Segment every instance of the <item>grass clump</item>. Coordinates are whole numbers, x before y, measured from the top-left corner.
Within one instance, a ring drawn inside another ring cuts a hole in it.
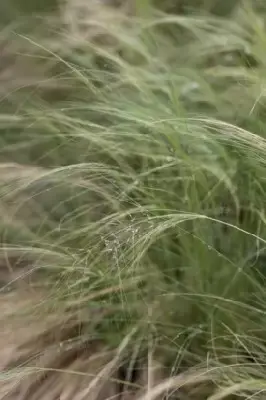
[[[74,398],[73,390],[55,372],[69,372],[84,377],[92,367],[95,376],[89,384],[82,381],[80,399],[108,380],[133,386],[138,398],[169,396],[220,399],[233,395],[263,397],[265,384],[265,204],[265,106],[264,102],[265,38],[264,15],[249,7],[236,7],[233,14],[225,18],[207,15],[166,14],[149,5],[149,13],[128,16],[124,11],[94,5],[80,10],[70,2],[34,33],[23,28],[8,33],[19,47],[8,47],[12,61],[21,45],[28,69],[37,73],[37,80],[10,90],[8,85],[2,98],[1,131],[1,222],[3,274],[1,294],[11,309],[3,314],[2,321],[8,326],[12,315],[22,328],[28,320],[34,325],[28,338],[20,337],[15,352],[8,356],[3,375],[4,396],[20,392],[23,399],[41,398],[52,386],[51,399],[64,394],[66,399]],[[31,288],[30,305],[18,310],[12,296],[23,296]],[[164,366],[158,382],[149,375],[154,359]],[[105,397],[126,389],[109,388]],[[141,364],[143,374],[136,373],[136,362]],[[35,327],[42,315],[44,326]],[[57,354],[54,347],[64,349]],[[142,386],[148,387],[145,395]]]

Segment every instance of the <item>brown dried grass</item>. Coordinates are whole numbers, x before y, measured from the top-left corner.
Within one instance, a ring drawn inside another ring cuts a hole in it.
[[[121,364],[120,351],[115,351],[108,348],[100,341],[83,334],[82,317],[78,311],[74,317],[72,312],[53,309],[46,310],[44,315],[40,315],[40,308],[47,300],[47,293],[39,288],[37,290],[22,278],[23,283],[18,283],[11,292],[0,294],[0,305],[1,309],[0,318],[1,333],[0,340],[0,399],[11,400],[53,400],[60,399],[64,400],[105,399],[119,396],[124,399],[129,399],[142,393],[152,373],[154,385],[161,377],[161,373],[157,366],[144,367],[139,374],[136,382],[128,383],[126,393],[120,393],[123,387],[119,374],[119,368]],[[17,267],[0,268],[1,279],[5,283],[14,280],[14,275],[23,277],[26,267],[17,263]]]
[[[9,263],[15,266],[8,267],[9,275],[2,276],[3,281],[13,280],[15,274],[19,270],[22,282],[18,283],[11,292],[0,292],[0,400],[102,400],[114,398],[121,400],[131,400],[139,399],[143,400],[164,399],[166,394],[173,394],[178,390],[181,396],[182,388],[187,386],[195,390],[195,386],[210,382],[210,377],[203,371],[179,375],[165,379],[166,374],[161,365],[150,355],[138,367],[137,374],[133,377],[129,369],[130,361],[124,357],[130,338],[126,338],[118,349],[110,349],[101,341],[94,338],[83,330],[83,322],[87,317],[78,312],[69,311],[61,309],[42,307],[47,301],[47,291],[39,288],[35,288],[23,279],[23,271],[28,268],[25,264],[21,265],[12,258]],[[0,274],[3,275],[4,266],[1,267]],[[91,318],[92,322],[98,315]],[[39,314],[42,309],[44,314]],[[124,371],[121,375],[121,367]]]

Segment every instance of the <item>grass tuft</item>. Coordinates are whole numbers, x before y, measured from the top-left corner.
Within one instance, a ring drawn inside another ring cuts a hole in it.
[[[232,12],[215,10],[206,1],[204,12],[188,12],[182,7],[169,14],[150,1],[136,2],[136,8],[66,1],[51,16],[33,17],[27,25],[22,21],[4,28],[0,45],[3,49],[3,66],[0,70],[1,94],[0,135],[0,229],[2,237],[0,252],[0,301],[3,305],[2,324],[7,327],[3,340],[9,346],[0,369],[3,389],[2,399],[14,399],[20,393],[21,399],[103,399],[117,395],[147,400],[169,398],[221,400],[233,396],[263,398],[265,387],[266,272],[265,268],[266,230],[265,203],[266,142],[265,133],[265,11],[258,9],[259,4],[237,4]],[[11,327],[17,327],[17,333],[10,337]]]

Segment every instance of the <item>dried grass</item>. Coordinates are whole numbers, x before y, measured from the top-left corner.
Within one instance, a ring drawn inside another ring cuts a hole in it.
[[[158,367],[153,366],[148,369],[144,366],[136,382],[127,385],[126,393],[121,393],[122,384],[119,380],[118,368],[119,364],[116,352],[108,350],[101,342],[94,340],[83,341],[79,339],[74,340],[80,328],[80,322],[67,317],[61,317],[57,315],[51,315],[41,319],[37,319],[32,316],[25,317],[25,308],[28,309],[38,302],[42,301],[42,297],[39,293],[16,290],[15,292],[1,295],[1,319],[2,325],[0,346],[1,350],[0,378],[1,380],[0,399],[41,400],[65,399],[63,400],[104,399],[117,397],[125,399],[130,399],[140,395],[148,385],[147,380],[153,375],[152,381],[155,385],[162,376]],[[17,318],[13,317],[15,311]]]
[[[80,313],[73,314],[73,310],[60,313],[50,308],[42,318],[39,313],[39,305],[43,305],[47,300],[47,291],[35,289],[24,281],[24,285],[19,285],[12,291],[8,293],[1,292],[0,297],[1,314],[0,319],[1,328],[0,345],[0,400],[102,400],[116,398],[122,400],[130,400],[139,399],[144,400],[161,399],[168,393],[168,397],[187,386],[193,387],[210,382],[209,376],[204,371],[182,374],[165,379],[167,375],[159,362],[154,359],[153,354],[148,355],[147,360],[138,365],[134,375],[130,369],[130,362],[126,350],[131,338],[130,333],[117,349],[110,349],[101,341],[92,337],[83,330],[82,320],[88,318]],[[12,279],[14,273],[24,268],[15,258],[9,261],[14,264],[8,279]]]

